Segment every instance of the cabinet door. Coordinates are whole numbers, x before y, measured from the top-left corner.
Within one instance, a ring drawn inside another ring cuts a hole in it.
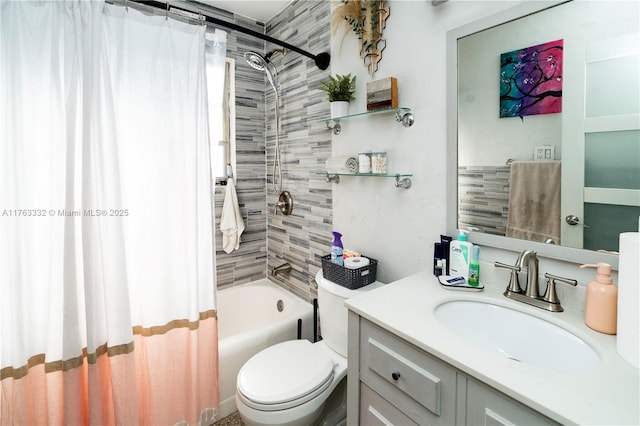
[[[496,391],[490,387],[479,383],[469,378],[467,382],[466,407],[466,425],[502,426],[525,425],[558,425],[550,419],[514,400]]]
[[[372,426],[418,426],[411,419],[379,395],[363,384],[360,388],[361,393],[360,418],[361,425]]]
[[[418,424],[423,425],[444,425],[449,426],[455,423],[456,371],[441,361],[428,355],[414,346],[384,330],[364,320],[361,323],[360,350],[360,380]]]

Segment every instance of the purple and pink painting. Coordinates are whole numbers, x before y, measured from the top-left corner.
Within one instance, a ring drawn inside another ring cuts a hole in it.
[[[500,117],[521,117],[531,115],[557,113],[562,111],[563,43],[562,39],[501,54],[500,61]]]

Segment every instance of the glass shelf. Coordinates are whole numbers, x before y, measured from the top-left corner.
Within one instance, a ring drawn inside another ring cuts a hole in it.
[[[385,108],[351,114],[344,116],[332,118],[324,118],[320,120],[326,122],[335,121],[346,120],[358,117],[369,116],[382,115],[392,113],[398,111],[402,114],[404,113],[411,112],[411,109],[407,107],[398,107],[394,108]]]
[[[407,177],[412,177],[412,174],[404,173],[388,173],[384,174],[370,173],[341,173],[323,172],[319,172],[324,175],[339,176],[367,177],[380,177],[384,178]]]
[[[384,108],[371,111],[367,111],[334,118],[324,118],[319,121],[325,122],[328,129],[333,131],[334,134],[338,135],[341,131],[341,121],[345,121],[361,117],[365,117],[381,115],[395,114],[395,121],[402,123],[403,127],[408,127],[412,126],[415,120],[410,108],[406,107],[397,107],[395,108]]]
[[[337,184],[340,183],[340,177],[361,177],[368,178],[372,177],[383,178],[395,178],[395,186],[398,188],[409,189],[411,186],[411,180],[412,174],[396,173],[379,174],[367,173],[334,173],[323,171],[317,173],[326,176],[328,182],[332,182]]]

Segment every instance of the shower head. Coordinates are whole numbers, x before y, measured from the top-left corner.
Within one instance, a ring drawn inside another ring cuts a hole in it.
[[[284,49],[275,49],[265,55],[264,56],[256,52],[252,51],[248,51],[243,54],[247,63],[255,69],[261,71],[267,69],[267,65],[272,62],[270,61],[274,54],[279,53],[285,56],[288,50]]]
[[[244,53],[245,59],[250,66],[257,70],[262,71],[266,69],[268,63],[267,59],[258,53],[252,51],[248,51]]]
[[[277,70],[274,64],[269,59],[276,53],[280,53],[284,56],[286,53],[286,49],[276,49],[263,56],[258,53],[252,51],[248,51],[243,54],[248,64],[255,69],[261,71],[265,71],[268,80],[276,94],[277,97],[278,95],[276,87]]]

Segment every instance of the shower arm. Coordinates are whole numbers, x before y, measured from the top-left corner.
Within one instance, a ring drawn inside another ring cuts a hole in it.
[[[326,70],[330,63],[330,54],[326,52],[314,55],[304,50],[285,42],[234,23],[219,19],[209,15],[206,11],[197,7],[188,6],[182,1],[179,6],[166,2],[142,0],[126,0],[125,3],[135,3],[163,10],[169,10],[173,9],[190,13],[199,14],[208,22],[222,27],[240,32],[266,41],[283,47],[289,50],[294,51],[311,59],[313,59],[317,67],[321,70]]]

